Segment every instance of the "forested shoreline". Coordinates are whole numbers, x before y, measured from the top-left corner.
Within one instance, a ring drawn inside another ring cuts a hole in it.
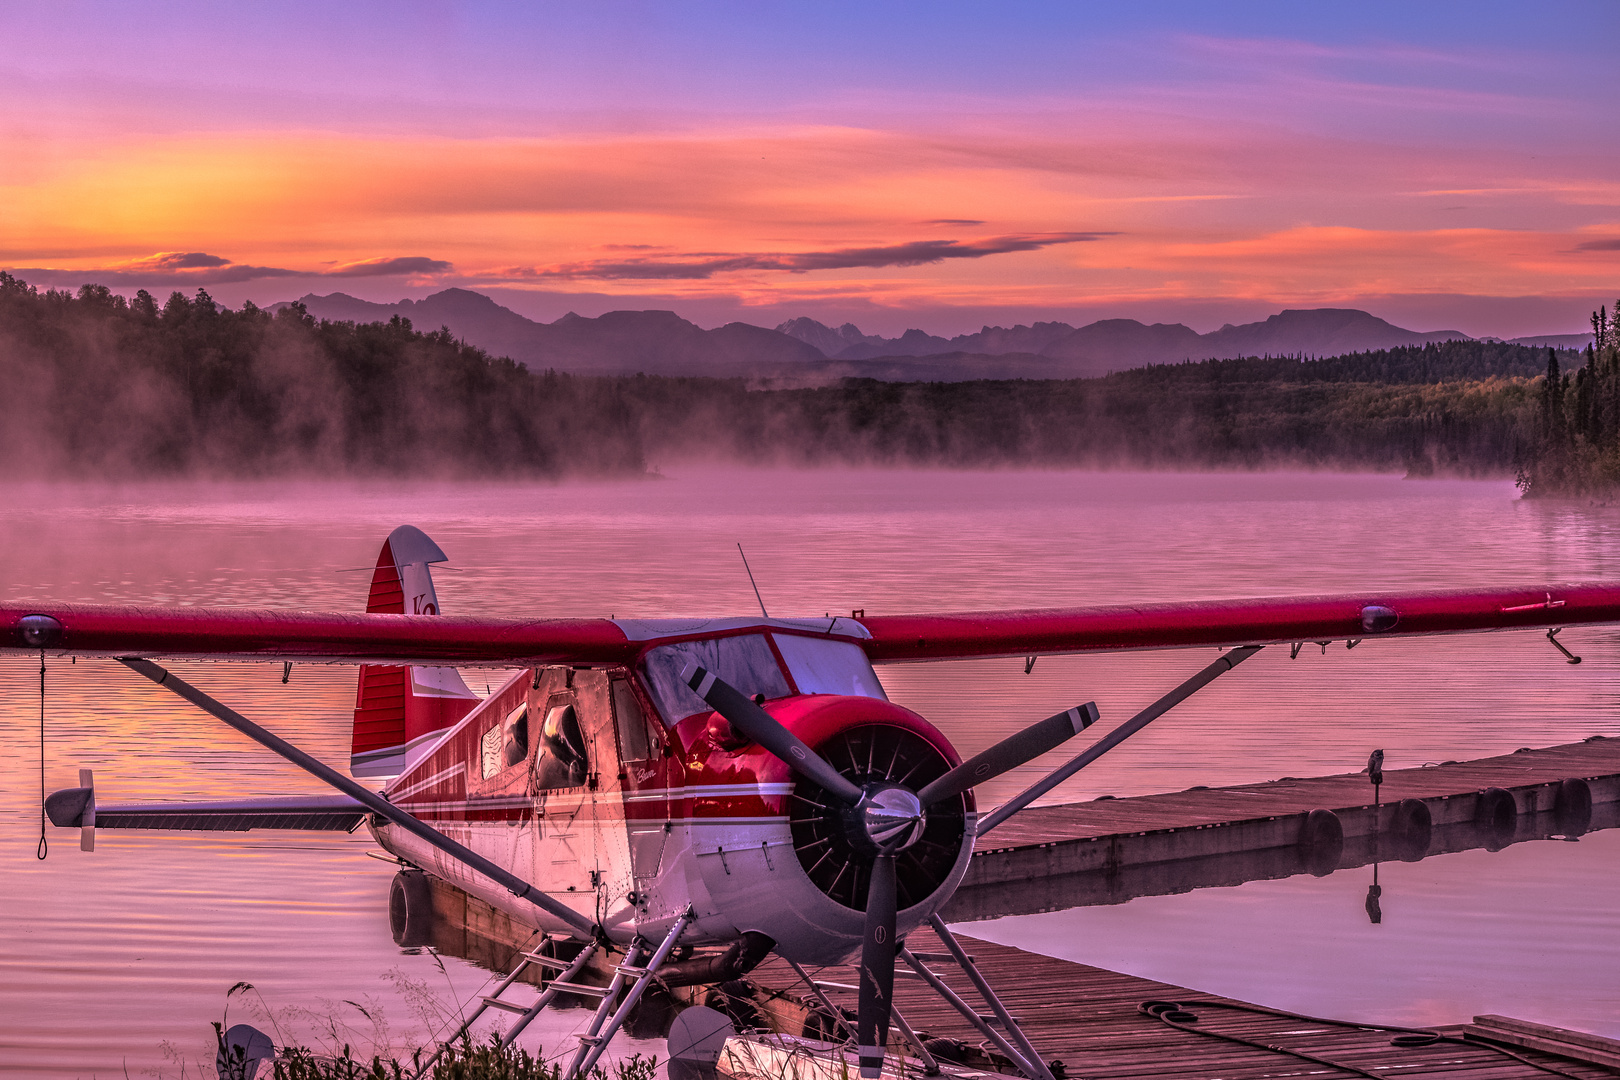
[[[1527,497],[1608,497],[1620,489],[1620,325],[1620,301],[1612,314],[1604,307],[1593,313],[1594,344],[1585,351],[1582,364],[1571,371],[1562,369],[1558,354],[1549,350],[1546,371],[1538,386],[1539,415],[1536,436],[1518,471],[1518,482]]]
[[[0,451],[9,475],[86,476],[124,479],[184,475],[467,475],[510,476],[638,473],[645,468],[632,414],[619,388],[589,380],[534,372],[457,341],[447,331],[420,333],[404,320],[360,325],[315,321],[297,303],[274,314],[247,303],[239,312],[220,307],[201,289],[193,299],[175,291],[161,307],[142,289],[132,303],[95,284],[71,293],[36,290],[0,272],[0,383],[6,390],[0,421]]]
[[[802,466],[849,465],[980,467],[1312,468],[1402,470],[1421,475],[1519,476],[1530,494],[1594,493],[1620,481],[1620,362],[1608,329],[1593,357],[1552,353],[1561,372],[1549,379],[1547,349],[1460,340],[1321,359],[1249,358],[1136,368],[1098,379],[908,383],[847,379],[821,387],[779,387],[712,378],[598,377],[532,371],[457,340],[447,331],[421,332],[404,319],[365,324],[313,320],[298,304],[276,311],[222,308],[203,291],[158,302],[143,291],[130,301],[94,284],[72,293],[38,290],[0,272],[0,454],[8,477],[131,479],[172,477],[369,476],[509,477],[630,476],[691,459]]]

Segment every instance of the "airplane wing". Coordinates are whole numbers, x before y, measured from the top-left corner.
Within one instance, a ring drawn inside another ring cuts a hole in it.
[[[1488,590],[1377,592],[1330,596],[1203,601],[1079,608],[843,617],[827,625],[832,637],[855,638],[845,627],[854,620],[871,636],[856,639],[875,663],[1066,653],[1271,644],[1620,623],[1620,584],[1599,583]],[[13,604],[0,606],[0,654],[47,654],[274,661],[512,666],[561,663],[623,663],[632,660],[645,642],[608,618],[528,620],[440,616],[428,620],[407,615]]]
[[[0,606],[1,651],[84,656],[353,663],[434,664],[465,666],[608,662],[632,659],[638,648],[613,621],[605,619],[518,620],[470,617],[301,612],[277,610],[121,607],[49,604]],[[56,624],[32,622],[42,615]]]
[[[866,617],[860,620],[872,637],[862,643],[874,663],[1082,652],[1273,644],[1572,626],[1620,622],[1620,584],[1582,584],[1510,589],[1357,594],[1334,596],[1184,602],[1125,606]]]

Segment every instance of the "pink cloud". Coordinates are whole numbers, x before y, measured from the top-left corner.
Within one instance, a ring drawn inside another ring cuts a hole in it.
[[[371,277],[443,274],[453,269],[452,264],[447,261],[418,256],[414,257],[388,257],[367,259],[338,265],[325,272],[323,276],[336,277]]]
[[[699,253],[663,258],[585,261],[510,273],[515,277],[574,279],[707,279],[719,273],[756,270],[802,273],[817,270],[920,266],[955,259],[976,259],[999,254],[1034,251],[1055,245],[1099,240],[1111,233],[1058,233],[999,237],[970,241],[941,240],[917,241],[891,245],[793,253],[714,254]]]

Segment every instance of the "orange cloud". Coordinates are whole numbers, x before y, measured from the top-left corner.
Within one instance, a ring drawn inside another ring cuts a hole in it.
[[[1339,303],[1364,294],[1427,292],[1527,295],[1612,288],[1612,262],[1600,256],[1615,231],[1620,189],[1589,161],[1506,161],[1482,152],[1387,147],[1232,124],[1217,128],[1151,114],[1055,112],[1044,118],[967,117],[947,131],[818,126],[700,130],[681,134],[530,138],[344,137],[314,133],[243,133],[88,142],[0,143],[0,153],[18,154],[0,179],[0,202],[8,207],[0,262],[77,273],[241,281],[244,274],[414,278],[634,294],[649,279],[674,296],[733,297],[744,304],[850,297],[883,304],[954,303],[1060,306],[1103,298],[1230,296]],[[232,251],[241,263],[204,253]]]

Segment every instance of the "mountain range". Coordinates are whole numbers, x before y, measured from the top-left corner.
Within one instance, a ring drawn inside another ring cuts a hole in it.
[[[952,381],[987,378],[1080,378],[1156,363],[1244,356],[1325,356],[1466,338],[1460,331],[1415,332],[1356,309],[1289,309],[1260,322],[1227,326],[1203,335],[1184,325],[1111,318],[1076,327],[1059,321],[983,329],[947,339],[912,328],[896,339],[865,334],[849,322],[835,329],[810,318],[794,318],[772,329],[736,322],[708,331],[668,311],[613,311],[592,319],[570,313],[549,324],[528,319],[477,292],[452,288],[415,301],[380,304],[338,293],[300,298],[309,315],[328,320],[370,322],[402,315],[421,331],[445,327],[461,339],[536,369],[554,369],[586,374],[646,374],[786,379],[795,382],[825,382],[852,375],[895,381]],[[1556,335],[1516,342],[1580,347],[1579,335]]]
[[[813,345],[832,359],[865,360],[888,356],[929,356],[955,352],[992,355],[1023,353],[1064,361],[1090,375],[1153,363],[1257,355],[1333,355],[1469,337],[1459,331],[1414,332],[1395,326],[1362,310],[1330,309],[1285,310],[1263,322],[1226,326],[1203,335],[1182,324],[1144,324],[1134,319],[1108,319],[1077,327],[1059,321],[1007,328],[986,326],[979,332],[947,339],[911,329],[895,340],[864,335],[851,323],[834,330],[806,317],[779,324],[777,330]]]
[[[457,336],[498,356],[506,356],[535,369],[554,369],[586,374],[635,374],[746,376],[825,362],[826,357],[811,345],[773,330],[738,322],[707,331],[669,311],[614,311],[592,319],[570,313],[551,323],[531,321],[475,291],[452,288],[417,301],[406,299],[393,304],[379,304],[336,293],[325,296],[307,295],[299,300],[315,318],[361,322],[385,321],[396,314],[409,319],[418,331],[446,327]]]

